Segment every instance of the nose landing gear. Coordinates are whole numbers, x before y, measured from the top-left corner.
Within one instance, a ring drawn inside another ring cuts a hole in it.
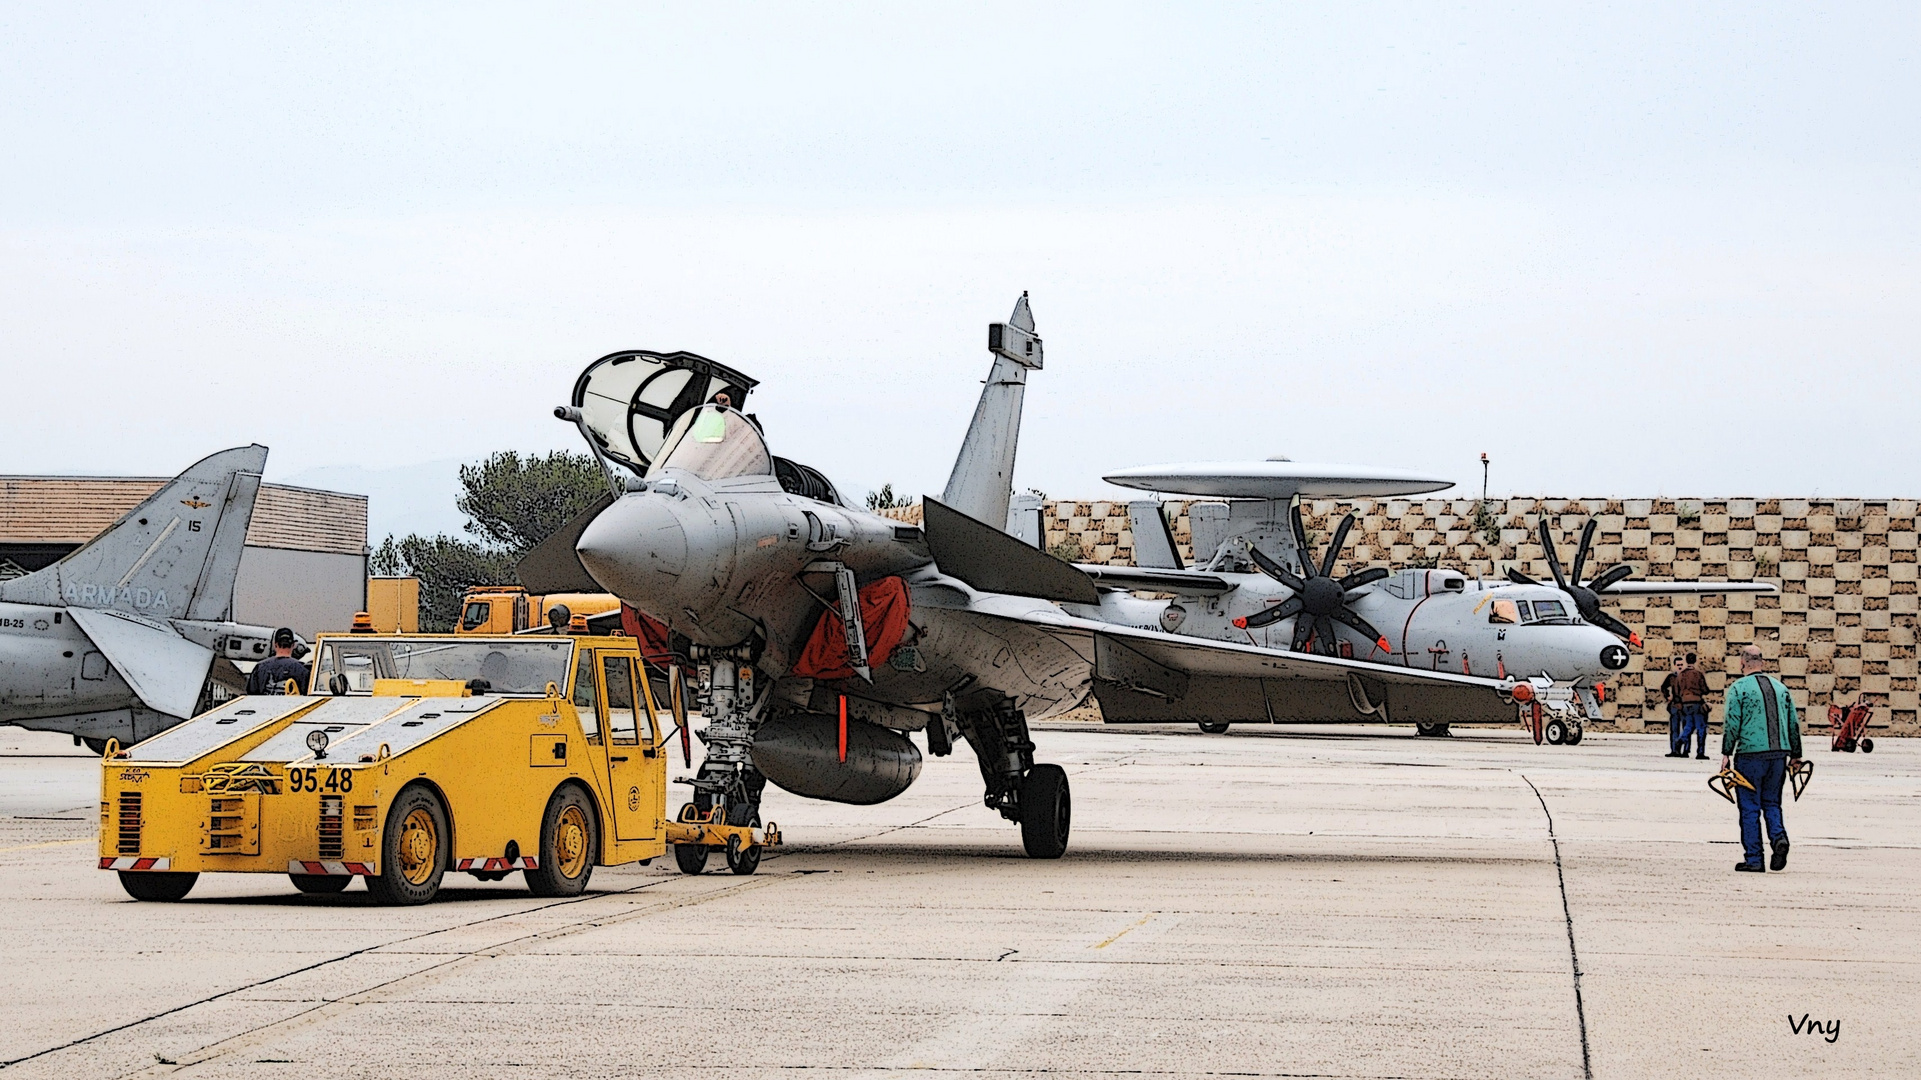
[[[756,872],[763,847],[778,842],[778,830],[767,829],[763,843],[759,807],[766,779],[751,763],[751,747],[758,720],[753,670],[748,648],[697,649],[694,658],[711,662],[711,673],[700,704],[709,724],[698,734],[706,748],[706,756],[695,778],[679,781],[695,788],[693,800],[681,809],[679,825],[728,826],[728,830],[688,829],[689,841],[673,843],[676,865],[684,874],[702,874],[712,851],[724,853],[729,870],[740,876]],[[693,842],[694,836],[714,842]],[[685,715],[676,718],[685,724]]]

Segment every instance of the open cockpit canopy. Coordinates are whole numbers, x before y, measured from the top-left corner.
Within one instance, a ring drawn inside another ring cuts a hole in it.
[[[592,363],[577,379],[571,404],[579,409],[588,431],[608,457],[643,475],[657,458],[677,420],[726,392],[729,405],[738,410],[758,382],[727,366],[689,352],[658,353],[643,349],[612,353]]]

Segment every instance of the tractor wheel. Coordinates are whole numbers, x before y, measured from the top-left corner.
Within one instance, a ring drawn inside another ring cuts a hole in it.
[[[1872,738],[1863,738],[1860,743],[1862,752],[1867,753],[1872,753],[1874,744]]]
[[[448,816],[440,799],[429,787],[417,783],[403,790],[390,807],[382,839],[380,873],[368,878],[368,887],[376,902],[383,905],[419,905],[434,899],[447,865],[450,834]]]
[[[733,874],[741,876],[751,875],[755,873],[761,860],[763,849],[757,846],[743,848],[737,839],[731,838],[725,853],[727,865]],[[730,825],[758,828],[760,824],[759,815],[751,805],[730,805],[727,817]]]
[[[1557,718],[1547,721],[1544,730],[1545,741],[1554,745],[1564,745],[1567,741],[1568,729],[1564,721]]]
[[[682,873],[690,875],[698,875],[703,873],[708,860],[709,850],[708,845],[690,844],[678,844],[673,846],[676,864]]]
[[[1222,722],[1217,723],[1211,722],[1203,722],[1198,724],[1199,729],[1205,733],[1209,734],[1218,735],[1227,733],[1230,727],[1230,723]]]
[[[323,875],[289,874],[290,881],[298,891],[305,894],[335,894],[344,891],[352,881],[352,877],[347,875]]]
[[[136,900],[158,902],[174,902],[184,898],[196,882],[198,874],[194,872],[121,871],[118,876],[125,891]]]
[[[1067,847],[1071,823],[1071,801],[1067,774],[1059,765],[1039,764],[1033,767],[1021,782],[1020,793],[1021,828],[1024,849],[1029,858],[1056,859],[1063,855]]]
[[[570,897],[583,893],[597,860],[598,846],[597,816],[590,800],[579,788],[570,784],[559,789],[551,796],[543,815],[537,868],[523,872],[528,889],[537,897]]]

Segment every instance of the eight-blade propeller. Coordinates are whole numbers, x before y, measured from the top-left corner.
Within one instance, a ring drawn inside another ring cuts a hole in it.
[[[1297,615],[1291,649],[1302,652],[1312,641],[1314,652],[1331,656],[1338,654],[1334,622],[1344,623],[1364,635],[1383,651],[1392,652],[1387,638],[1347,607],[1348,593],[1389,576],[1387,568],[1369,568],[1338,579],[1332,576],[1335,562],[1356,517],[1349,513],[1340,524],[1318,571],[1309,556],[1306,533],[1298,506],[1290,507],[1292,529],[1303,572],[1300,576],[1251,546],[1248,553],[1261,571],[1291,589],[1295,594],[1280,604],[1247,617],[1234,619],[1234,626],[1241,628],[1259,628]]]
[[[1641,643],[1639,636],[1625,623],[1602,610],[1599,595],[1635,573],[1631,565],[1624,563],[1616,564],[1600,574],[1590,582],[1583,584],[1581,578],[1598,523],[1591,517],[1583,528],[1570,575],[1563,572],[1547,518],[1543,515],[1538,522],[1540,540],[1557,586],[1573,598],[1580,615],[1586,621],[1609,631],[1638,647]],[[1511,567],[1507,572],[1509,580],[1518,584],[1537,585],[1541,583]]]

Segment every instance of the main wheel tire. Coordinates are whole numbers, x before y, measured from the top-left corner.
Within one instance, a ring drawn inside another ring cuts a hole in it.
[[[1860,743],[1862,752],[1867,753],[1872,753],[1874,744],[1872,738],[1863,738]]]
[[[736,839],[730,838],[730,842],[725,851],[727,865],[732,873],[741,876],[751,875],[756,872],[761,859],[763,849],[758,846],[742,847]],[[745,805],[730,806],[727,817],[730,825],[758,828],[760,824],[759,814],[753,807]]]
[[[1568,731],[1567,725],[1558,718],[1549,720],[1544,727],[1544,737],[1546,742],[1555,745],[1563,745],[1567,740]]]
[[[1448,723],[1416,723],[1417,736],[1424,737],[1448,737],[1450,732]]]
[[[1204,722],[1198,724],[1199,729],[1205,733],[1217,735],[1227,733],[1230,727],[1230,723],[1214,723]]]
[[[1049,764],[1034,765],[1022,781],[1020,789],[1021,828],[1024,849],[1029,858],[1058,859],[1066,852],[1071,824],[1071,800],[1067,775],[1061,766]]]
[[[1565,745],[1575,745],[1579,744],[1584,736],[1584,725],[1577,723],[1569,725],[1568,733],[1565,740]]]
[[[105,755],[108,740],[88,737],[82,737],[80,741],[90,751],[97,756]]]
[[[436,895],[447,866],[450,835],[448,815],[439,797],[427,786],[418,783],[403,789],[390,808],[382,838],[380,874],[368,878],[368,887],[378,904],[408,906],[429,903]]]
[[[584,891],[597,860],[599,832],[597,817],[591,800],[576,786],[569,784],[558,789],[550,798],[542,819],[537,867],[523,872],[529,891],[539,897],[572,897]]]
[[[198,872],[119,871],[120,883],[127,893],[136,900],[156,902],[172,902],[182,900],[196,883]]]
[[[289,878],[296,889],[304,894],[335,894],[344,891],[352,881],[352,877],[345,875],[323,875],[289,874]]]

